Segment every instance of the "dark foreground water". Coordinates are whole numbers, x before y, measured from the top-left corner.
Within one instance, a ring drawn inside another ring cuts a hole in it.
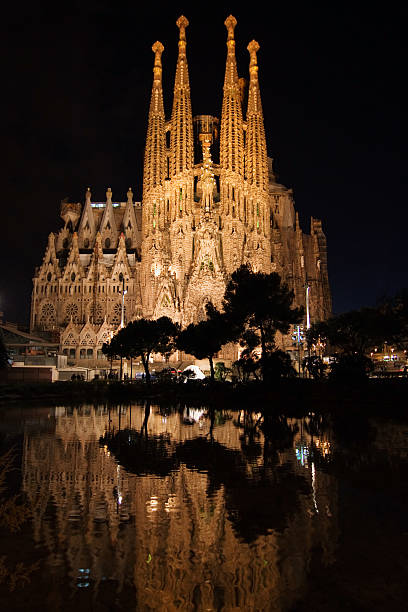
[[[408,610],[408,425],[386,421],[343,418],[322,420],[312,415],[302,420],[265,418],[258,411],[225,411],[133,405],[112,408],[86,405],[78,408],[11,409],[0,412],[0,452],[13,446],[15,470],[8,474],[8,488],[1,501],[4,510],[7,496],[20,491],[32,514],[16,534],[2,526],[0,545],[0,579],[8,572],[16,579],[14,591],[3,583],[0,587],[0,610],[159,610],[285,611],[290,610]],[[24,581],[24,572],[35,563],[28,582]]]

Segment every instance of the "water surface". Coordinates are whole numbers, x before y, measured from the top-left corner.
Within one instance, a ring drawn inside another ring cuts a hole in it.
[[[0,414],[2,452],[14,446],[17,471],[8,477],[11,492],[21,490],[32,515],[19,533],[13,535],[3,528],[0,552],[10,564],[39,562],[27,585],[19,584],[12,594],[2,585],[1,598],[8,610],[225,610],[232,611],[345,610],[406,610],[408,553],[407,500],[408,426],[398,423],[347,419],[323,421],[313,415],[304,419],[266,418],[256,411],[214,411],[204,408],[164,408],[156,405],[106,406],[83,405],[77,408],[9,409]]]

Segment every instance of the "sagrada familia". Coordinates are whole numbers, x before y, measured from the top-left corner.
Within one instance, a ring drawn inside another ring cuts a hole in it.
[[[176,21],[179,30],[178,53],[171,119],[165,120],[162,81],[162,43],[156,42],[152,48],[154,53],[153,82],[145,148],[142,202],[134,202],[132,190],[128,189],[126,202],[113,201],[111,189],[107,189],[105,202],[93,202],[91,191],[87,190],[84,204],[63,201],[61,205],[62,229],[50,234],[42,264],[35,270],[31,309],[31,331],[58,331],[62,351],[77,362],[102,359],[101,346],[122,323],[138,317],[157,318],[165,314],[183,326],[205,318],[205,304],[210,301],[220,308],[229,275],[242,264],[248,264],[254,271],[277,272],[294,292],[296,305],[306,305],[310,321],[323,320],[331,314],[331,297],[328,279],[326,240],[320,220],[311,218],[310,235],[301,230],[292,191],[277,182],[267,150],[259,83],[257,53],[260,45],[254,40],[249,43],[249,84],[247,93],[244,79],[238,78],[234,32],[236,20],[232,15],[226,19],[227,53],[221,119],[208,115],[193,116],[192,111],[186,48],[187,19],[183,15]],[[246,115],[242,105],[247,97]]]

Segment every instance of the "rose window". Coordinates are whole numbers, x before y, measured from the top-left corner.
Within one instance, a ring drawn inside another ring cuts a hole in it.
[[[77,323],[79,319],[79,309],[77,304],[73,303],[68,303],[65,309],[65,322],[69,322],[71,320],[71,316],[74,323]]]
[[[111,323],[117,325],[121,322],[122,305],[121,303],[117,303],[114,307],[112,312],[111,319]],[[126,305],[124,308],[124,323],[126,323]]]
[[[104,317],[102,305],[99,303],[95,303],[97,304],[91,304],[90,309],[90,317],[91,321],[95,324],[99,324],[103,323]]]
[[[48,328],[53,328],[56,324],[56,314],[55,309],[53,304],[49,303],[46,303],[42,305],[40,316],[40,322],[43,327]]]

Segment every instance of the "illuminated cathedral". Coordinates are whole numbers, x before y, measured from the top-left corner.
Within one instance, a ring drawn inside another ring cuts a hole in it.
[[[172,112],[169,121],[165,118],[162,83],[162,43],[156,42],[152,48],[154,55],[153,82],[145,147],[142,202],[134,202],[132,190],[128,189],[126,202],[116,201],[108,187],[105,202],[94,202],[90,188],[86,193],[84,203],[61,202],[61,215],[65,225],[56,233],[50,233],[43,261],[35,273],[31,309],[31,331],[57,331],[62,351],[77,362],[90,359],[97,365],[102,344],[120,324],[138,317],[156,318],[165,315],[184,326],[205,318],[205,304],[210,301],[220,308],[229,275],[242,264],[248,264],[254,271],[277,272],[294,292],[296,305],[306,306],[310,321],[325,320],[331,314],[331,297],[328,279],[326,240],[320,220],[311,219],[310,235],[302,231],[295,211],[292,191],[277,182],[267,151],[258,74],[258,43],[254,40],[249,43],[249,85],[245,96],[245,80],[238,77],[234,32],[237,21],[232,15],[226,19],[227,51],[221,119],[208,115],[193,116],[188,72],[186,32],[188,20],[182,15],[177,21],[179,37]]]

